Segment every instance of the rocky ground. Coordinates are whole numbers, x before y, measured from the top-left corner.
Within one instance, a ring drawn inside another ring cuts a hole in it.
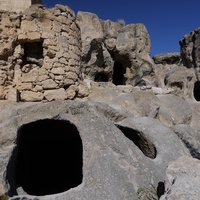
[[[80,200],[132,200],[147,199],[151,200],[198,199],[199,195],[200,176],[199,172],[200,160],[200,105],[199,58],[198,43],[199,29],[194,30],[180,41],[181,53],[167,53],[150,57],[150,39],[144,24],[123,25],[109,20],[105,21],[100,20],[95,14],[79,12],[76,17],[76,22],[80,28],[82,47],[81,61],[79,71],[79,83],[73,82],[73,98],[60,97],[59,88],[54,88],[52,98],[43,96],[49,91],[38,82],[42,89],[38,92],[42,95],[41,101],[34,101],[27,96],[26,100],[17,102],[7,100],[2,96],[0,103],[1,114],[0,119],[0,195],[7,194],[13,200],[25,199],[30,200],[62,200],[67,199]],[[62,11],[67,9],[58,4],[50,13],[56,12],[56,17],[63,16]],[[64,95],[67,90],[70,88],[61,88]],[[51,72],[56,70],[51,67]],[[30,84],[36,84],[28,80]],[[72,65],[69,70],[73,71]],[[80,85],[84,86],[81,91]],[[64,83],[64,78],[60,82]],[[2,89],[6,86],[2,84]],[[30,21],[35,22],[34,18]]]

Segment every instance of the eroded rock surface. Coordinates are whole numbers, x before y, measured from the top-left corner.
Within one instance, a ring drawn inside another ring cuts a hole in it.
[[[112,82],[116,85],[124,85],[129,84],[134,86],[137,85],[146,85],[146,82],[143,78],[152,73],[153,69],[153,61],[150,57],[150,41],[148,33],[146,27],[142,24],[132,24],[124,26],[117,22],[113,22],[109,20],[104,21],[99,19],[95,14],[86,12],[78,12],[77,17],[77,22],[79,25],[81,30],[82,46],[83,57],[82,58],[82,70],[86,78],[97,81]]]
[[[91,103],[73,100],[75,101],[67,101],[47,103],[20,103],[11,105],[16,109],[11,113],[4,112],[6,107],[2,110],[5,114],[3,123],[1,123],[1,149],[0,153],[1,159],[1,170],[0,179],[6,191],[7,189],[10,195],[17,195],[17,191],[23,190],[40,199],[81,199],[134,199],[138,199],[137,192],[138,189],[147,187],[151,184],[157,186],[159,182],[163,182],[165,171],[169,162],[175,160],[181,155],[185,155],[189,156],[189,152],[181,141],[174,132],[162,125],[158,120],[146,117],[135,119],[112,109],[108,109],[107,105],[98,103]],[[72,146],[78,148],[81,146],[76,146],[76,139],[71,138],[71,143],[75,145],[68,144],[72,150],[66,153],[63,141],[67,142],[66,138],[62,134],[62,132],[66,134],[76,134],[80,135],[82,146],[82,164],[78,162],[82,171],[82,175],[79,182],[69,190],[63,190],[65,183],[68,184],[67,179],[63,180],[59,179],[60,172],[66,177],[65,173],[73,174],[73,170],[77,170],[70,167],[70,161],[67,165],[62,162],[62,154],[57,154],[59,148],[62,147],[66,157],[70,159],[70,153],[76,157]],[[40,177],[40,181],[43,185],[42,191],[49,193],[48,187],[54,188],[54,191],[60,191],[64,192],[41,197],[35,194],[41,194],[40,187],[30,181],[34,179],[34,169],[38,169],[36,177]],[[46,155],[46,162],[42,161],[43,157],[43,153],[47,153],[46,148],[52,151],[51,156]],[[22,199],[26,197],[32,199],[36,198],[24,194],[10,199]],[[33,147],[30,148],[31,142],[34,142],[35,149],[35,153],[30,151]],[[45,165],[50,162],[55,168],[55,169]],[[50,123],[51,130],[44,126]],[[33,173],[25,176],[26,170]],[[34,156],[39,150],[44,152]],[[51,177],[45,176],[51,171]],[[49,135],[46,139],[46,144],[44,138],[45,135]],[[53,135],[53,130],[57,130],[55,135]],[[57,137],[61,137],[60,144]],[[50,148],[48,144],[55,144]],[[48,139],[48,137],[53,138],[53,141]],[[24,143],[19,143],[21,138]],[[66,168],[58,167],[64,165]],[[68,125],[61,125],[66,122]],[[40,134],[36,134],[36,129]],[[24,181],[22,177],[27,177]],[[23,165],[18,164],[22,161]],[[7,180],[8,185],[4,184]],[[24,164],[26,167],[23,171]],[[50,181],[51,187],[48,186]],[[27,147],[25,143],[29,144]],[[24,149],[22,152],[20,148]],[[76,127],[76,129],[70,127]],[[31,164],[35,162],[33,166]]]
[[[193,31],[187,34],[181,39],[179,43],[180,43],[181,49],[181,55],[183,63],[183,64],[189,68],[193,68],[195,70],[198,81],[199,79],[200,81],[199,72],[200,55],[199,48],[200,41],[199,37],[200,33],[200,28],[198,28]]]
[[[171,163],[168,167],[167,172],[166,170],[165,187],[165,194],[159,199],[164,200],[185,199],[198,199],[199,197],[199,180],[200,172],[199,174],[200,168],[200,161],[196,159],[189,157],[188,157],[182,156],[184,157],[180,157],[177,161]]]
[[[153,59],[156,64],[168,64],[170,65],[175,64],[180,65],[181,63],[181,59],[180,54],[179,52],[176,52],[172,53],[166,53],[160,54],[153,56]]]

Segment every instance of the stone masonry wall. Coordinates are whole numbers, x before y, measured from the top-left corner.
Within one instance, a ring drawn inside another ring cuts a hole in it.
[[[0,0],[0,10],[13,11],[18,13],[24,10],[30,6],[31,6],[31,0]]]
[[[81,46],[80,31],[75,21],[75,16],[73,11],[67,6],[57,5],[51,9],[45,9],[35,5],[24,11],[24,15],[5,12],[0,12],[0,45],[0,99],[4,99],[18,101],[40,101],[45,100],[50,101],[55,100],[72,99],[77,96],[82,97],[87,95],[84,85],[81,80],[80,66],[81,54]]]

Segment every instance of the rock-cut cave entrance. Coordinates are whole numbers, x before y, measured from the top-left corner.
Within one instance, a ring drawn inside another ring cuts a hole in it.
[[[124,75],[125,71],[123,66],[122,63],[117,61],[117,62],[114,63],[113,74],[113,80],[112,82],[116,85],[124,85]]]
[[[15,180],[10,180],[14,177],[10,177],[7,173],[7,178],[10,183],[14,182],[19,187],[20,185],[27,194],[39,196],[60,193],[77,186],[82,183],[82,167],[83,163],[82,159],[82,141],[76,126],[67,121],[61,120],[53,120],[47,119],[45,120],[41,120],[24,125],[19,129],[18,134],[16,151],[14,161],[10,161],[11,164],[10,169],[8,164],[8,173],[14,174]],[[11,189],[13,192],[12,184],[11,185]]]
[[[196,101],[200,101],[200,81],[196,81],[194,85],[193,93],[194,97],[196,100]]]

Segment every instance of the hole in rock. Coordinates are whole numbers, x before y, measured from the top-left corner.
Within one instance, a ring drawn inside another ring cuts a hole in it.
[[[181,91],[183,88],[183,82],[173,82],[172,84],[171,82],[171,87],[180,89]]]
[[[193,91],[194,97],[196,100],[196,101],[200,101],[200,81],[196,81],[198,82],[195,82]]]
[[[157,188],[157,195],[160,200],[160,197],[164,194],[165,190],[165,187],[164,182],[159,182]]]
[[[34,42],[30,43],[25,43],[23,44],[24,50],[23,64],[25,65],[26,64],[35,64],[40,66],[42,65],[43,57],[43,42]]]
[[[116,125],[128,139],[132,141],[143,153],[146,157],[148,157],[155,160],[157,153],[155,146],[149,141],[138,131],[132,129],[128,127],[125,127],[120,125]]]
[[[112,76],[113,80],[113,83],[116,85],[124,85],[124,74],[125,72],[123,66],[120,62],[115,62],[114,65],[113,74],[113,78]]]
[[[9,180],[9,175],[7,173],[8,182],[13,182],[22,187],[24,191],[31,195],[35,195],[37,196],[53,194],[63,192],[69,189],[77,186],[82,183],[82,167],[83,163],[82,158],[82,141],[76,126],[67,121],[61,120],[53,120],[47,119],[45,120],[41,120],[24,125],[19,129],[18,134],[16,151],[15,163],[12,168],[8,170],[8,173],[15,174],[15,176],[10,178],[10,179],[14,178],[17,180]],[[11,191],[12,189],[12,184],[11,185]]]
[[[94,81],[99,82],[108,82],[108,78],[107,74],[106,74],[102,72],[97,74],[96,73],[94,80]]]

